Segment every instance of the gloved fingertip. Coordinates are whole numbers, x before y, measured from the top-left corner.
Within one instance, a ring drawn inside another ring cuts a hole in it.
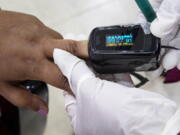
[[[61,62],[63,59],[63,52],[61,51],[64,51],[56,48],[55,48],[53,52],[54,63],[58,65],[59,68],[61,68],[60,64],[61,66],[62,64],[62,62]]]
[[[74,65],[82,60],[80,59],[79,58],[75,56],[70,53],[60,49],[56,49],[55,47],[53,54],[55,65],[56,63],[58,67],[59,67],[63,74],[64,75],[68,78],[69,81],[70,79],[70,74],[73,69]]]
[[[155,19],[151,24],[150,29],[153,35],[157,36],[155,37],[163,38],[163,32],[161,30],[160,24],[161,25],[159,20],[157,19]]]
[[[153,35],[162,39],[166,41],[164,42],[170,42],[176,35],[178,28],[174,23],[174,21],[172,20],[170,20],[171,18],[168,20],[168,19],[161,16],[161,17],[156,18],[151,24],[150,28],[151,32]]]
[[[61,63],[62,63],[63,60],[63,63],[69,63],[75,59],[81,60],[79,58],[66,51],[59,49],[55,48],[53,52],[53,57],[55,61],[56,64]]]
[[[55,48],[53,52],[53,57],[56,64],[59,56],[59,52],[58,54],[59,50],[60,49]]]
[[[176,67],[178,63],[178,54],[176,50],[173,50],[171,51],[167,54],[165,56],[162,62],[163,67],[167,70],[168,70],[172,69]]]
[[[57,57],[63,54],[69,53],[61,49],[55,48],[54,47],[53,56],[53,57]]]

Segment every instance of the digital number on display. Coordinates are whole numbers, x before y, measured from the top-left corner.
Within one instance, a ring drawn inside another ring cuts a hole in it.
[[[106,46],[109,47],[124,46],[133,46],[133,35],[111,35],[109,36],[110,35],[106,36]]]

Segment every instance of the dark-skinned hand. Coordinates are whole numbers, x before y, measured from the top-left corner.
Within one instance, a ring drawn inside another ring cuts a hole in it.
[[[69,40],[64,40],[61,34],[51,29],[46,26],[39,20],[35,16],[15,12],[5,11],[0,11],[0,95],[13,104],[19,107],[23,107],[31,110],[47,114],[48,112],[48,107],[46,103],[39,97],[25,90],[18,83],[25,80],[36,80],[43,81],[54,86],[65,90],[70,92],[70,89],[66,79],[58,68],[54,63],[52,57],[54,48],[59,48],[68,51],[77,56],[82,57],[86,57],[88,56],[86,43]]]

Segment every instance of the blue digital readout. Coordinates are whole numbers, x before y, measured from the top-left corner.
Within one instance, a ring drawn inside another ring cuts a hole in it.
[[[106,46],[109,47],[124,46],[132,46],[133,44],[133,35],[110,35],[106,36]]]

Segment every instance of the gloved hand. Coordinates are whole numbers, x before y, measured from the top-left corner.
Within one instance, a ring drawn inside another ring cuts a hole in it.
[[[157,17],[151,24],[150,29],[153,34],[154,35],[162,39],[162,44],[165,45],[174,46],[172,47],[180,48],[180,34],[179,30],[180,22],[180,1],[178,0],[149,0],[153,7],[157,13]],[[150,78],[148,79],[153,79],[157,77],[161,74],[164,69],[167,70],[174,69],[172,68],[178,67],[180,70],[180,51],[175,50],[171,50],[167,52],[163,58],[162,62],[162,66],[156,71],[150,72],[146,75]],[[142,13],[140,13],[138,22],[142,24],[146,24],[147,23]]]
[[[84,61],[69,53],[59,49],[55,49],[53,54],[54,60],[62,72],[67,78],[75,97],[72,96],[65,92],[65,100],[67,112],[68,112],[76,135],[161,135],[166,125],[167,121],[172,119],[177,110],[176,104],[172,101],[171,101],[160,95],[150,92],[134,88],[127,87],[110,81],[102,80],[96,77],[94,73],[88,68]],[[177,133],[178,133],[179,129],[171,129]],[[177,135],[175,134],[162,134],[165,135]],[[167,130],[165,133],[169,133]]]

